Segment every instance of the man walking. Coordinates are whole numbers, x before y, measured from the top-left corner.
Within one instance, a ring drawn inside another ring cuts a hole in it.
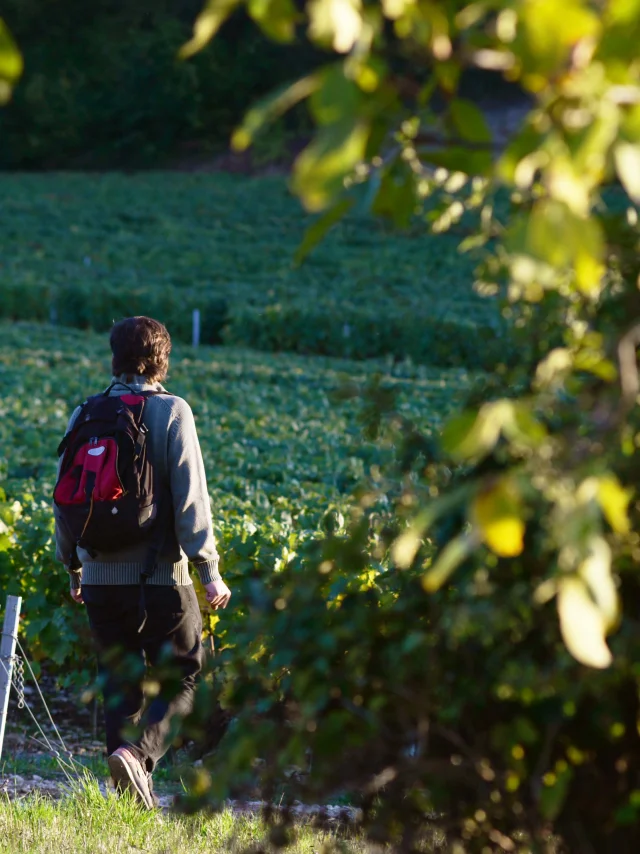
[[[162,496],[147,515],[156,518],[152,535],[137,542],[111,535],[108,543],[94,548],[85,532],[91,518],[111,507],[107,521],[117,526],[120,496],[129,494],[116,467],[111,473],[111,504],[101,499],[112,445],[116,464],[121,465],[114,440],[93,438],[69,463],[62,456],[54,502],[56,554],[70,573],[71,594],[76,602],[85,604],[97,651],[104,701],[108,765],[117,790],[129,789],[146,808],[154,807],[151,773],[170,746],[177,722],[191,711],[196,680],[203,662],[201,615],[187,564],[195,566],[212,608],[226,608],[232,593],[220,577],[203,461],[191,408],[184,400],[165,391],[161,383],[167,375],[171,343],[167,328],[151,318],[137,315],[118,322],[111,330],[113,381],[103,396],[119,398],[127,407],[139,406],[140,419],[135,459],[148,455],[154,494]],[[91,504],[79,538],[68,522],[67,510],[75,505],[75,513],[85,497]],[[91,400],[72,414],[63,445],[79,433],[72,430],[85,418],[89,421]],[[146,708],[141,683],[148,665],[160,672]]]

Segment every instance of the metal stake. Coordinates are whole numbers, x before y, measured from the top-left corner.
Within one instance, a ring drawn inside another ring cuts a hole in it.
[[[200,341],[200,324],[201,318],[199,309],[194,309],[192,317],[192,344],[194,348],[198,348]]]
[[[0,641],[0,755],[1,758],[7,715],[16,643],[19,617],[22,599],[16,596],[8,595],[7,600],[2,635]]]

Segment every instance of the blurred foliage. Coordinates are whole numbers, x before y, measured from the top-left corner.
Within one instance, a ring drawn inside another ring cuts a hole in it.
[[[294,765],[285,797],[316,797],[347,788],[360,794],[368,835],[401,851],[419,851],[430,826],[442,826],[454,851],[635,852],[640,846],[640,635],[638,621],[638,449],[639,237],[640,71],[636,56],[640,25],[640,2],[631,0],[502,0],[496,3],[311,0],[302,14],[287,5],[247,6],[259,25],[283,34],[294,18],[316,44],[335,53],[329,64],[251,108],[232,141],[243,150],[265,124],[297,102],[307,100],[317,131],[294,165],[291,185],[309,211],[322,214],[306,238],[309,248],[345,213],[356,187],[367,186],[371,209],[401,226],[423,221],[442,234],[470,216],[476,225],[463,243],[486,249],[477,284],[485,294],[506,288],[505,310],[524,358],[494,375],[443,430],[437,448],[397,414],[387,396],[374,389],[367,401],[371,430],[379,428],[398,452],[396,463],[371,466],[344,527],[331,526],[323,540],[308,543],[274,575],[256,579],[247,619],[220,658],[223,701],[236,717],[200,786],[204,800],[220,800],[244,777],[271,797]],[[481,110],[456,92],[462,68],[497,70],[529,92],[533,107],[505,145],[497,145]],[[209,0],[198,19],[189,51],[204,45],[224,19],[229,4]],[[393,73],[387,60],[389,44],[434,72],[418,87]]]

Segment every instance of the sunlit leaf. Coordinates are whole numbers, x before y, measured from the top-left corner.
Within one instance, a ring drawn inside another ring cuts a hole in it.
[[[404,569],[408,568],[412,563],[421,545],[421,532],[413,527],[411,527],[402,532],[392,545],[392,557],[396,565]]]
[[[537,386],[542,388],[558,386],[563,383],[572,366],[572,353],[566,348],[555,348],[539,363],[536,369],[536,382]]]
[[[517,56],[522,67],[523,81],[526,87],[533,91],[539,91],[543,89],[549,77],[566,63],[571,50],[583,39],[595,37],[600,29],[600,18],[580,0],[564,0],[562,7],[562,18],[558,19],[558,6],[555,0],[525,0],[520,4],[515,38],[510,46]]]
[[[360,35],[363,24],[360,0],[310,0],[307,7],[310,23],[309,32],[311,39],[320,43],[332,46],[337,53],[348,53],[351,49]]]
[[[596,668],[607,668],[612,662],[612,655],[605,641],[605,620],[602,613],[591,597],[584,581],[575,575],[560,579],[557,600],[562,636],[567,648],[576,660],[588,666]]]
[[[240,0],[207,0],[206,5],[195,20],[192,38],[180,48],[178,55],[180,59],[187,59],[202,50],[216,34],[222,25],[236,8],[240,5]]]
[[[606,541],[601,537],[593,537],[589,543],[589,553],[578,569],[578,574],[585,582],[603,618],[605,631],[611,630],[616,623],[619,615],[619,607],[617,591],[611,572],[611,550]]]
[[[583,371],[588,372],[602,379],[607,382],[612,382],[617,378],[618,374],[615,364],[610,360],[604,357],[603,351],[598,352],[591,349],[578,351],[574,358],[574,369],[577,371]]]
[[[294,166],[292,188],[301,198],[308,211],[320,211],[329,205],[334,197],[343,189],[344,180],[363,159],[369,131],[368,125],[360,121],[346,120],[322,129],[308,147],[299,155]]]
[[[623,534],[629,533],[630,527],[628,512],[628,506],[633,492],[623,488],[615,476],[608,475],[599,479],[597,496],[604,515],[611,528],[618,533]]]
[[[491,451],[497,442],[504,425],[513,421],[513,404],[509,401],[497,401],[482,406],[478,412],[466,412],[450,420],[445,427],[441,438],[443,449],[452,456],[458,459],[468,459],[481,458]]]
[[[614,155],[616,170],[621,182],[631,199],[636,202],[640,202],[640,144],[636,144],[623,142],[619,142],[615,147],[614,151]]]
[[[382,0],[382,6],[385,17],[389,18],[391,20],[396,20],[404,15],[414,4],[416,0]]]
[[[523,284],[534,282],[546,287],[557,287],[557,275],[572,275],[579,291],[594,296],[600,292],[604,270],[605,246],[601,228],[595,218],[581,219],[566,204],[553,200],[545,200],[535,204],[530,212],[519,217],[510,227],[507,242],[512,254],[511,273],[514,280]]]
[[[522,553],[525,524],[522,517],[522,502],[517,486],[511,478],[502,478],[488,489],[481,490],[471,505],[471,518],[486,545],[497,555],[503,557],[513,557]]]

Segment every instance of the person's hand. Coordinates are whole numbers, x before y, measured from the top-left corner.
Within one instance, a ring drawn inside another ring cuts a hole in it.
[[[71,588],[70,591],[71,596],[74,601],[79,604],[84,604],[84,601],[82,597],[82,593],[80,588],[76,589]]]
[[[231,591],[221,579],[220,581],[213,581],[205,585],[204,588],[206,594],[206,598],[210,605],[216,610],[219,608],[226,608],[229,602],[231,595]]]

